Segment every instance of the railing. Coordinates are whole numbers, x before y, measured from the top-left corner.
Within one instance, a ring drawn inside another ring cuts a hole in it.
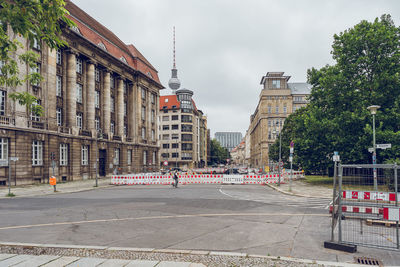
[[[104,133],[102,135],[103,140],[104,139],[108,139],[108,134]]]
[[[33,120],[29,121],[28,125],[33,128],[40,129],[46,129],[47,124],[45,122],[41,121],[31,121]]]
[[[92,137],[91,131],[85,130],[80,129],[79,135],[80,134],[82,136]]]
[[[120,136],[114,135],[112,139],[117,141],[121,141],[122,140]]]
[[[58,132],[60,133],[71,134],[71,129],[68,127],[62,126],[58,126]]]
[[[15,123],[11,116],[0,116],[0,124],[6,125],[15,124]]]
[[[133,142],[133,138],[131,137],[127,137],[126,140],[128,142]]]

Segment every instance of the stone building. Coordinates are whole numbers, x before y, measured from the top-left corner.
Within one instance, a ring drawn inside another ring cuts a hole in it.
[[[230,152],[232,151],[232,149],[236,147],[241,141],[243,137],[241,132],[216,132],[215,135],[215,139],[219,142],[221,146],[225,148]]]
[[[6,185],[9,169],[8,157],[18,157],[18,161],[12,164],[12,184],[25,184],[35,182],[47,182],[53,171],[50,156],[55,155],[55,175],[59,181],[96,178],[96,170],[101,177],[118,170],[123,173],[157,169],[158,149],[156,120],[159,108],[159,90],[163,88],[159,80],[157,71],[133,45],[126,45],[113,33],[71,2],[66,0],[66,8],[70,13],[70,18],[76,23],[76,27],[70,28],[64,27],[61,38],[67,42],[69,47],[56,50],[51,50],[39,41],[31,49],[40,55],[40,60],[37,64],[37,68],[30,70],[25,66],[19,66],[22,74],[32,71],[40,72],[45,80],[38,85],[25,84],[16,88],[0,88],[0,161],[3,165],[0,169],[0,184]],[[36,96],[45,111],[42,117],[26,114],[25,108],[11,101],[7,96],[14,91],[21,92],[26,91]],[[25,47],[29,47],[28,41],[20,39]],[[13,34],[9,28],[9,34]]]
[[[286,118],[298,109],[308,103],[307,98],[311,91],[311,86],[306,83],[289,83],[290,76],[284,76],[284,72],[268,72],[262,79],[260,84],[263,86],[255,112],[251,115],[250,124],[248,131],[250,134],[250,165],[253,167],[262,168],[270,164],[268,152],[270,147],[278,137]]]

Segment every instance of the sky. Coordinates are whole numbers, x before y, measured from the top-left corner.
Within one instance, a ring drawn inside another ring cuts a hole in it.
[[[372,21],[383,14],[390,14],[396,25],[400,27],[400,1],[396,0],[268,0],[105,0],[71,0],[79,7],[113,32],[126,44],[134,44],[137,48],[158,71],[160,80],[165,89],[161,90],[160,95],[172,94],[168,84],[173,63],[173,26],[176,30],[176,64],[182,88],[187,88],[194,92],[193,98],[197,106],[207,117],[212,139],[215,132],[226,131],[240,132],[244,135],[249,127],[250,117],[256,109],[262,87],[260,83],[262,77],[268,72],[283,71],[292,78],[288,82],[307,82],[307,70],[313,67],[318,69],[328,64],[332,65],[331,47],[334,35],[351,28],[362,20]]]

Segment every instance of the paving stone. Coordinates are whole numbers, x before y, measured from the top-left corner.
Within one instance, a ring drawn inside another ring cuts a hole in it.
[[[16,255],[16,256],[0,261],[0,267],[6,267],[18,264],[19,263],[29,260],[29,259],[35,257],[31,255]]]
[[[163,261],[161,262],[156,266],[159,267],[189,267],[191,263],[189,262],[177,262],[167,261]]]
[[[126,267],[152,267],[156,266],[160,262],[158,261],[139,260],[132,260],[130,263],[125,266]]]
[[[104,262],[101,264],[97,266],[100,267],[121,267],[125,266],[132,261],[128,260],[114,259],[109,259]]]
[[[74,262],[80,259],[81,258],[77,257],[64,256],[62,257],[57,259],[42,266],[43,267],[56,267],[65,266]]]
[[[78,260],[71,263],[72,264],[66,265],[69,267],[91,267],[96,266],[102,263],[108,259],[97,258],[85,257],[86,258],[81,258]]]
[[[38,256],[33,256],[27,261],[25,261],[13,266],[18,267],[33,267],[42,266],[42,265],[52,261],[60,257],[61,256],[44,255],[40,255]]]

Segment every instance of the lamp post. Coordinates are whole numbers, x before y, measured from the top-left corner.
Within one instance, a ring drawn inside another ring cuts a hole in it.
[[[376,163],[376,147],[375,128],[375,117],[377,110],[381,107],[378,105],[372,105],[366,108],[370,111],[370,112],[373,118],[373,156],[372,154],[373,165],[377,164]],[[377,191],[377,172],[376,168],[373,168],[374,186],[374,190]]]
[[[279,176],[278,182],[278,186],[280,186],[281,180],[281,135],[280,131],[279,131],[275,129],[273,132],[275,134],[279,134],[279,154],[278,171],[278,178]],[[277,122],[276,124],[278,127],[279,122]]]

